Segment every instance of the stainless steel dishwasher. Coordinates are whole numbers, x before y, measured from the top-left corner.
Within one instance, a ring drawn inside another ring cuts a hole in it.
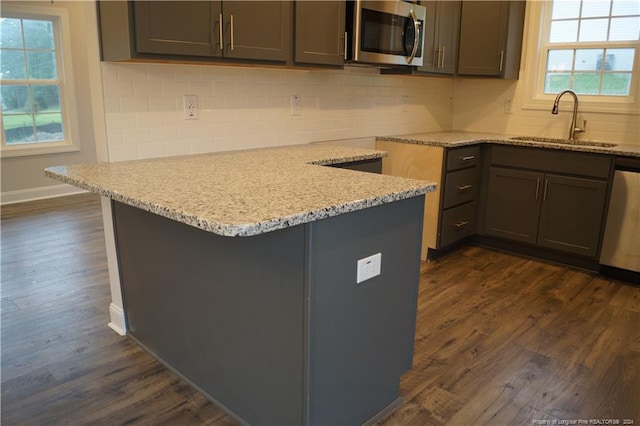
[[[616,161],[614,179],[600,259],[600,263],[603,267],[603,272],[610,275],[616,276],[631,282],[640,283],[640,158],[618,157]]]

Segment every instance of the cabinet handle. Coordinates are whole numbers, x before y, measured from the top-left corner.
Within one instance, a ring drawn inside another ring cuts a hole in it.
[[[547,197],[548,183],[548,179],[545,179],[545,182],[543,194],[543,203],[546,202]]]
[[[442,46],[441,49],[441,53],[442,55],[440,64],[440,68],[444,68],[445,54],[445,46]]]
[[[234,17],[232,13],[230,16],[230,40],[231,44],[230,47],[233,52],[234,48]]]
[[[475,158],[475,156],[471,155],[473,156],[469,156],[463,157],[462,156],[461,161],[467,161],[474,160]]]
[[[223,50],[224,50],[223,36],[223,16],[221,12],[219,15],[219,37],[220,49]]]
[[[503,70],[504,51],[503,49],[500,53],[500,57],[499,72],[502,72]]]
[[[472,188],[472,185],[461,185],[463,186],[458,186],[457,188],[460,192],[468,190]]]
[[[536,188],[535,199],[538,200],[539,196],[540,179],[541,178],[537,178]]]
[[[462,221],[457,223],[456,222],[455,227],[459,229],[462,228],[463,228],[469,224],[469,222],[467,221]]]
[[[344,35],[344,47],[343,45],[344,51],[344,60],[346,61],[348,58],[347,59],[348,41],[348,34],[345,30]]]
[[[439,68],[440,48],[441,47],[438,47],[434,49],[433,60],[435,68]]]

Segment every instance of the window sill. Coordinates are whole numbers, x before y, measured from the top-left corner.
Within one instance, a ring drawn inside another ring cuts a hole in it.
[[[0,152],[0,158],[6,158],[53,154],[72,152],[77,152],[81,150],[77,145],[65,143],[51,143],[49,144],[40,144],[28,146],[23,145],[19,146],[3,146]]]

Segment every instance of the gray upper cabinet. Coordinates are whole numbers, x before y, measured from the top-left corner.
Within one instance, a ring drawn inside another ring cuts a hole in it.
[[[221,52],[214,40],[212,23],[216,22],[221,11],[221,6],[220,2],[196,1],[139,1],[134,3],[134,16],[136,51],[141,53],[160,54],[172,54],[199,56],[220,56]],[[108,5],[101,5],[103,8]]]
[[[295,36],[294,61],[300,63],[342,66],[344,62],[345,46],[345,12],[346,4],[344,0],[334,1],[330,0],[324,1],[308,1],[304,0],[295,2]]]
[[[288,1],[222,1],[224,57],[230,58],[278,61],[287,61],[291,54],[292,15],[292,2]]]
[[[501,77],[505,79],[518,79],[524,21],[525,1],[513,0],[515,1],[462,1],[458,63],[458,75]]]
[[[165,59],[177,56],[181,57],[222,58],[287,62],[291,59],[292,5],[289,1],[231,1],[98,1],[102,59],[109,61],[137,59]]]
[[[453,75],[456,71],[458,52],[458,42],[460,22],[461,5],[461,1],[428,0],[421,3],[427,8],[427,12],[423,66],[417,68],[418,72],[436,73],[440,74]]]

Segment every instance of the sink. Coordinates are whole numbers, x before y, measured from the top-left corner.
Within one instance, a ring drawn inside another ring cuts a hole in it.
[[[527,141],[531,141],[547,143],[551,143],[573,145],[585,146],[606,147],[614,147],[618,145],[614,143],[603,142],[588,140],[573,140],[557,138],[540,137],[532,136],[519,136],[517,137],[510,137],[511,140]]]

